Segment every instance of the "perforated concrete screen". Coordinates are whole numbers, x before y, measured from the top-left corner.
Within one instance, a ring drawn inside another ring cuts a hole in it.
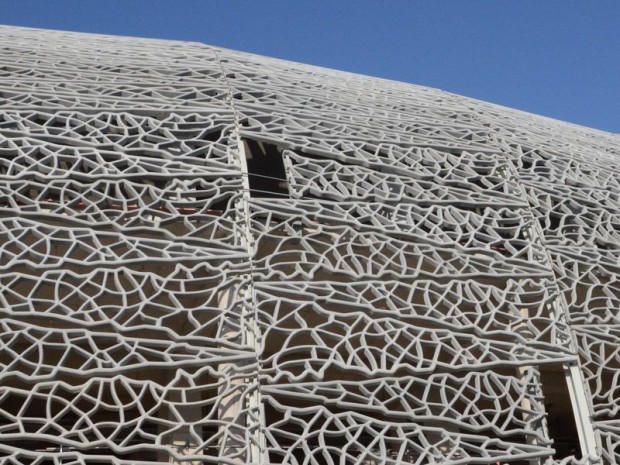
[[[425,88],[333,71],[190,43],[101,36],[4,27],[0,35],[0,464],[75,465],[154,463],[328,465],[614,463],[620,462],[620,165],[620,137]]]

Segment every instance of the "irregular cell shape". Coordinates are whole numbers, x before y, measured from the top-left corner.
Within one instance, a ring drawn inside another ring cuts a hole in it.
[[[581,249],[562,247],[550,247],[549,250],[554,263],[554,270],[557,277],[559,287],[569,308],[568,320],[572,323],[582,325],[620,324],[620,282],[618,282],[620,274],[620,251],[601,251],[587,248]]]

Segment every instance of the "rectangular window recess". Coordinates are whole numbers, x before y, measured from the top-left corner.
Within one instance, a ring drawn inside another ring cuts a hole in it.
[[[275,198],[286,199],[290,197],[285,165],[281,147],[271,144],[246,138],[243,141],[247,165],[250,191],[250,196],[256,198]]]
[[[545,401],[545,409],[547,416],[547,424],[549,436],[554,442],[553,446],[556,451],[554,459],[559,461],[570,456],[581,459],[582,453],[574,414],[563,368],[561,365],[543,365],[539,367],[541,385]]]

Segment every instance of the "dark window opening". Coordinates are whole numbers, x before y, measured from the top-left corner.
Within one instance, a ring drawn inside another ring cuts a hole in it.
[[[575,418],[563,368],[560,366],[540,366],[540,377],[543,393],[545,400],[545,408],[547,415],[547,424],[550,438],[554,441],[553,446],[556,451],[554,458],[560,460],[572,456],[581,459],[582,455]]]
[[[250,192],[251,197],[274,198],[289,198],[289,191],[286,176],[286,171],[281,150],[278,146],[262,142],[249,139],[244,139],[244,145],[247,163]]]

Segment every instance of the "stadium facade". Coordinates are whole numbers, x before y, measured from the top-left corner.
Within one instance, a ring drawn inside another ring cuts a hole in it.
[[[294,465],[619,463],[620,459],[620,164],[620,137],[431,89],[256,56],[201,44],[2,27],[0,38],[0,464],[116,464],[153,463]]]

